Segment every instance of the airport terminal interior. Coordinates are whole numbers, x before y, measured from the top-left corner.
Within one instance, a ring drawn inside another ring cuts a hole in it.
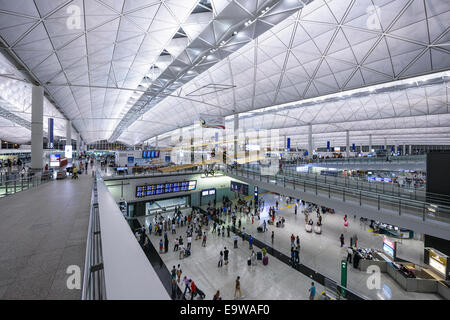
[[[450,1],[443,0],[0,0],[0,300],[450,300]]]

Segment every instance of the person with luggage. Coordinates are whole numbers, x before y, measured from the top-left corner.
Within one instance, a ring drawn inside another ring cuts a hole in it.
[[[238,248],[238,237],[236,234],[234,237],[234,248]]]
[[[239,293],[239,297],[243,296],[242,295],[240,285],[240,276],[237,276],[237,278],[235,282],[235,287],[234,298],[238,297],[237,296],[238,291]]]
[[[225,265],[229,264],[228,263],[229,251],[225,246],[224,249],[224,257]]]
[[[197,288],[195,282],[192,280],[190,280],[191,298],[190,300],[194,300],[193,299],[197,294]]]
[[[249,239],[249,249],[252,250],[253,246],[253,238],[250,234]]]
[[[179,260],[184,259],[185,255],[185,249],[183,244],[180,244],[179,247],[179,259],[181,259]]]
[[[271,237],[271,241],[273,245],[274,239],[274,231],[272,231]]]
[[[254,250],[252,250],[251,257],[251,261],[253,266],[256,266],[256,252],[255,254]]]
[[[160,249],[160,253],[163,253],[163,249],[164,243],[163,245],[163,241],[161,238],[159,245]]]
[[[192,237],[189,233],[189,236],[187,238],[187,249],[190,250],[191,250]]]

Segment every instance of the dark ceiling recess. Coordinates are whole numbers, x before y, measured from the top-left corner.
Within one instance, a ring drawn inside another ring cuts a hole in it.
[[[197,6],[192,12],[193,13],[212,12],[212,6],[210,0],[200,0],[198,5]]]

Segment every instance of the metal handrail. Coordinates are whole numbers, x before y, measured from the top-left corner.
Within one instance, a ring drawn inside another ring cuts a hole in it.
[[[300,189],[311,191],[317,194],[319,190],[328,194],[329,199],[333,193],[333,199],[337,195],[342,197],[343,202],[353,200],[358,203],[359,201],[359,206],[366,205],[377,206],[379,211],[385,209],[398,212],[398,215],[407,214],[420,215],[423,221],[428,219],[433,220],[443,220],[447,222],[450,216],[450,206],[432,203],[425,201],[411,199],[407,199],[394,195],[381,194],[377,192],[357,189],[352,187],[329,184],[317,181],[312,182],[307,180],[303,180],[296,178],[291,179],[281,176],[271,176],[277,185],[280,179],[284,187],[291,185],[294,189]],[[225,168],[226,172],[234,173],[239,176],[239,172],[242,177],[257,179],[263,182],[270,182],[269,176],[263,176],[254,172],[235,169]],[[427,209],[433,206],[435,211],[434,216],[426,215]]]
[[[38,174],[33,175],[28,175],[24,177],[20,177],[19,179],[13,179],[4,181],[0,181],[0,192],[3,188],[5,191],[5,193],[0,193],[0,197],[7,196],[26,190],[27,190],[31,187],[35,187],[52,180],[49,176],[47,179],[44,175]]]
[[[290,176],[312,181],[322,182],[327,183],[327,179],[330,185],[340,185],[348,188],[353,185],[359,190],[366,192],[375,191],[384,195],[394,195],[398,196],[402,195],[404,200],[406,198],[413,200],[417,200],[421,197],[423,201],[427,198],[450,205],[450,197],[449,195],[427,192],[423,189],[403,187],[397,184],[388,184],[381,182],[371,182],[355,180],[339,177],[330,177],[317,174],[303,173],[287,169],[277,173],[272,177],[285,176]],[[255,168],[260,168],[256,165],[240,165],[239,168],[245,168],[249,171],[260,174]],[[261,174],[263,177],[267,175]]]
[[[99,210],[97,188],[97,181],[94,179],[92,190],[90,211],[88,231],[86,246],[86,252],[81,300],[106,300],[106,291],[104,271],[103,260],[101,236]]]

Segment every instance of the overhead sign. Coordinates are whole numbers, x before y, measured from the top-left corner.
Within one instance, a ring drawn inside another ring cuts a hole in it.
[[[221,129],[225,129],[225,118],[222,116],[216,116],[212,115],[200,114],[199,117],[201,127],[206,128]]]

